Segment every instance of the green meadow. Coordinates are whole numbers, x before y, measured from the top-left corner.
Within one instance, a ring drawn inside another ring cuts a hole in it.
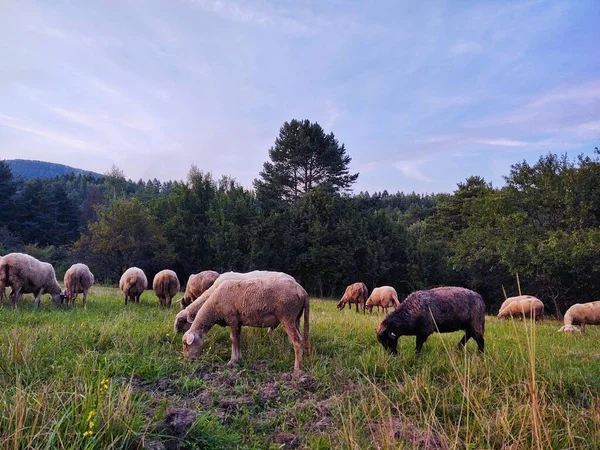
[[[346,310],[338,312],[334,300],[311,300],[311,355],[304,359],[302,376],[292,376],[293,350],[281,326],[270,336],[265,329],[242,329],[242,362],[236,369],[226,366],[230,353],[229,330],[217,326],[210,331],[200,362],[183,361],[180,335],[174,335],[172,324],[178,308],[164,309],[149,290],[142,297],[141,303],[125,305],[116,288],[94,287],[84,311],[79,297],[76,307],[52,308],[46,295],[40,309],[34,309],[32,296],[25,296],[15,312],[5,302],[0,309],[0,449],[88,449],[187,448],[191,449],[264,448],[431,449],[529,448],[540,449],[600,448],[600,327],[589,326],[584,336],[558,333],[559,322],[548,320],[538,324],[518,321],[499,321],[493,316],[486,317],[486,353],[478,356],[475,343],[470,341],[465,351],[454,348],[463,334],[431,335],[419,357],[414,353],[414,337],[401,337],[396,357],[383,351],[374,334],[383,314],[364,314]],[[186,408],[196,411],[196,419],[186,436],[174,442],[159,425],[169,408]]]

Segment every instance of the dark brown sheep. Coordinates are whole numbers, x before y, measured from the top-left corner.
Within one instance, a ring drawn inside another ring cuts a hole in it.
[[[398,308],[383,320],[377,332],[378,341],[389,351],[397,354],[397,343],[400,336],[416,336],[416,352],[419,353],[428,337],[435,332],[443,333],[464,330],[466,334],[457,345],[464,346],[469,339],[473,337],[477,344],[480,352],[484,352],[484,337],[485,307],[482,297],[474,291],[458,287],[442,287],[434,289],[413,292],[402,302]]]
[[[341,299],[337,305],[337,309],[342,310],[348,304],[350,309],[352,308],[352,304],[356,304],[356,312],[360,311],[359,310],[359,305],[362,305],[363,313],[365,312],[365,307],[368,295],[368,291],[366,285],[361,282],[359,282],[352,284],[347,287],[344,294]]]

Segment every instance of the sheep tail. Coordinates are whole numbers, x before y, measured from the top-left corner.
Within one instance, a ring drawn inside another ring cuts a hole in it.
[[[310,303],[309,305],[310,299],[308,294],[305,299],[304,308],[304,328],[303,339],[304,349],[306,356],[310,356],[309,333],[309,323]]]

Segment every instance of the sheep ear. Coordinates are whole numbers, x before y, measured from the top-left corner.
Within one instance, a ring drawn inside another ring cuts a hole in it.
[[[188,345],[192,345],[195,339],[195,335],[191,333],[187,333],[185,337],[186,343]]]

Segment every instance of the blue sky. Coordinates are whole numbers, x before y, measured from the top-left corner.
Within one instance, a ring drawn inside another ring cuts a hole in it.
[[[42,159],[105,173],[114,163],[130,178],[184,179],[192,163],[218,177],[227,173],[249,188],[258,175],[282,123],[293,118],[317,121],[346,145],[353,172],[361,172],[353,191],[450,192],[469,175],[479,175],[500,186],[511,164],[526,159],[531,162],[547,152],[590,153],[600,144],[600,1],[378,1],[374,2],[290,0],[274,1],[175,0],[163,1],[55,1],[39,2],[0,0],[0,158]]]

